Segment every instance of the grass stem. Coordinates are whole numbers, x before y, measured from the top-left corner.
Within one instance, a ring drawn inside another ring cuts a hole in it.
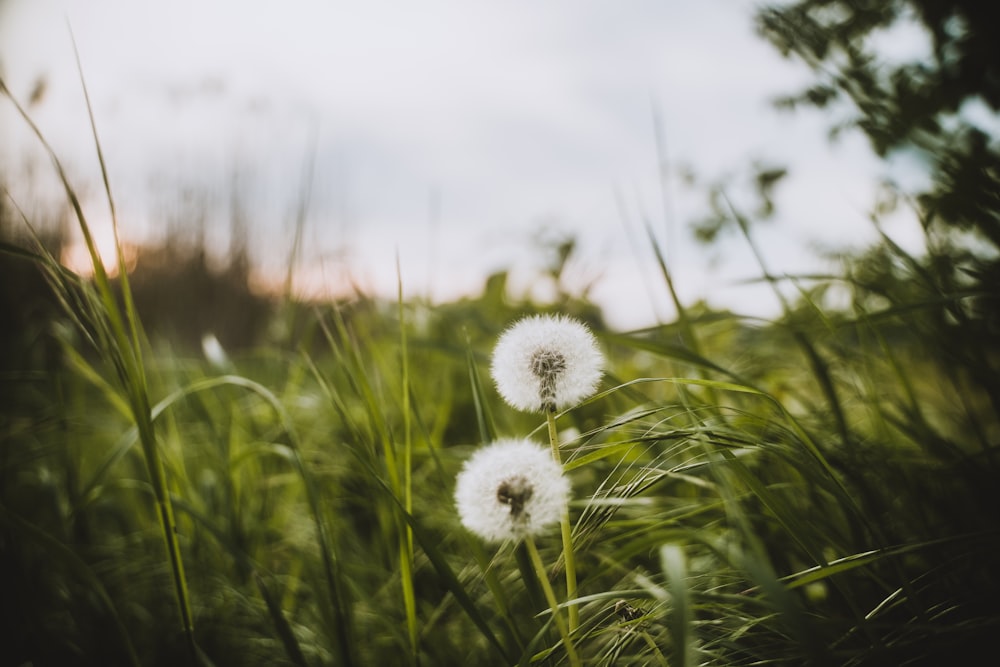
[[[402,376],[402,414],[404,427],[403,494],[404,506],[408,514],[413,514],[412,471],[412,437],[409,363],[403,288],[399,258],[397,253],[397,266],[398,310],[400,329],[400,349]],[[402,588],[409,640],[412,652],[411,656],[413,664],[417,664],[419,651],[419,635],[416,611],[416,596],[413,578],[414,562],[414,538],[411,526],[400,522],[400,526],[403,530],[403,538],[400,543],[400,559]]]
[[[560,612],[558,602],[548,578],[547,572],[533,539],[529,536],[525,540],[528,552],[552,612],[554,621],[561,636],[571,664],[575,667],[579,667],[582,663],[573,645],[570,633]]]
[[[576,598],[577,584],[577,578],[571,526],[568,510],[564,510],[560,522],[565,566],[566,594],[567,600],[571,601]],[[554,459],[557,463],[562,464],[559,448],[559,440],[556,426],[554,409],[547,409],[546,413],[549,438]],[[579,610],[576,603],[568,604],[569,631],[574,632],[579,626]]]

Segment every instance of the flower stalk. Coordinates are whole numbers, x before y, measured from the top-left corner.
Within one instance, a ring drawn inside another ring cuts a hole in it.
[[[558,602],[548,578],[547,572],[533,539],[529,536],[525,540],[526,547],[540,583],[553,615],[553,619],[559,632],[571,664],[575,667],[579,667],[582,663],[575,649],[571,636],[572,631],[568,629],[560,611]]]
[[[494,350],[491,371],[498,391],[508,404],[519,410],[545,413],[552,458],[560,470],[562,465],[556,419],[557,411],[571,406],[593,394],[601,378],[604,359],[593,335],[585,324],[573,318],[562,316],[535,316],[522,319],[511,326],[502,334]],[[568,506],[563,506],[559,519],[564,559],[567,602],[577,598],[577,574]],[[579,626],[579,608],[574,602],[568,605],[569,631],[574,632]]]
[[[566,588],[566,594],[568,605],[569,632],[574,632],[579,626],[579,609],[575,602],[577,587],[577,578],[571,525],[567,506],[560,517],[560,523],[564,560]],[[553,406],[546,411],[549,438],[553,457],[556,463],[562,466],[560,451],[560,447],[555,418],[555,410]]]

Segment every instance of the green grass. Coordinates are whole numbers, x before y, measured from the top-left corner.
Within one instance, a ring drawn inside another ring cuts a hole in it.
[[[569,302],[565,308],[590,321],[610,359],[600,394],[554,418],[565,468],[573,483],[570,523],[578,590],[566,600],[560,531],[527,545],[486,546],[459,525],[452,498],[455,475],[472,450],[497,436],[525,436],[547,442],[550,423],[542,416],[516,413],[500,401],[489,381],[489,355],[498,334],[517,316],[545,308],[505,299],[500,275],[479,296],[432,308],[417,300],[386,303],[368,299],[310,306],[289,302],[273,311],[285,335],[231,353],[225,369],[151,334],[148,340],[127,280],[111,282],[94,252],[94,280],[75,277],[43,250],[3,245],[4,263],[41,267],[62,310],[42,333],[22,340],[25,350],[49,349],[47,364],[15,363],[16,350],[6,350],[0,445],[0,626],[6,639],[0,665],[498,665],[571,664],[546,588],[560,608],[577,609],[570,642],[584,665],[938,664],[977,657],[1000,628],[998,605],[998,358],[994,330],[970,303],[996,303],[995,294],[972,292],[941,268],[940,257],[911,258],[887,237],[870,254],[847,259],[840,275],[793,281],[800,293],[772,323],[685,306],[677,322],[626,334],[605,329],[591,303]],[[90,228],[53,153],[82,232]],[[825,306],[825,289],[848,293],[848,308]]]

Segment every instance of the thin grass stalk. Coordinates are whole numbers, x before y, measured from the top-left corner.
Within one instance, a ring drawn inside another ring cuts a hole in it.
[[[657,239],[649,220],[644,220],[645,231],[655,254],[659,268],[668,288],[685,341],[697,355],[701,356],[701,346],[690,318],[677,292],[669,266],[669,259]],[[661,112],[654,102],[652,110],[652,116],[657,160],[660,173],[659,184],[663,219],[668,231],[667,242],[669,244],[669,229],[673,222],[673,218],[667,186],[668,180],[667,176],[668,162],[666,154],[665,140]],[[712,404],[718,404],[713,398]]]
[[[288,440],[294,466],[302,481],[317,535],[327,584],[331,595],[335,614],[333,630],[337,638],[337,648],[342,665],[355,665],[353,621],[347,589],[339,563],[336,557],[328,527],[323,514],[315,481],[305,464],[299,443],[287,415],[281,407],[276,396],[264,387],[252,381],[235,376],[226,379],[233,380],[243,380],[233,384],[242,384],[266,398],[279,415],[283,430]]]
[[[410,384],[407,337],[401,273],[397,254],[398,306],[400,333],[402,380],[402,411],[404,434],[403,471],[403,489],[405,510],[408,514],[413,515],[412,472],[412,446]],[[404,539],[400,541],[401,582],[403,591],[404,603],[413,662],[417,664],[419,649],[419,639],[417,623],[415,594],[413,577],[414,559],[414,540],[412,528],[402,520],[397,520],[404,533]]]
[[[685,341],[696,354],[701,354],[699,341],[689,315],[680,298],[675,286],[672,275],[662,251],[649,222],[645,221],[644,228],[656,258],[658,266],[666,284],[673,304],[676,310],[678,322],[681,326],[681,330]]]
[[[515,544],[512,549],[514,559],[520,578],[524,585],[524,593],[528,603],[532,609],[540,608],[547,603],[540,586],[536,580],[537,578],[534,574],[534,567],[528,554],[526,545],[522,541]]]
[[[484,400],[485,393],[470,339],[466,330],[466,361],[472,395],[480,436],[481,443],[491,442],[496,436],[496,429],[486,400]]]
[[[127,391],[156,498],[157,512],[170,562],[183,631],[191,654],[192,662],[197,662],[199,653],[194,636],[194,623],[175,517],[170,497],[165,469],[159,453],[152,421],[145,368],[142,359],[140,331],[141,327],[131,291],[125,259],[119,236],[116,210],[87,87],[84,79],[81,60],[71,30],[71,38],[103,181],[111,215],[112,229],[121,290],[131,341],[126,338],[120,324],[115,329],[120,350],[125,353],[129,378]],[[105,301],[112,307],[108,310],[120,321],[106,275],[101,289],[105,294]],[[90,248],[92,260],[103,266],[96,248]],[[88,227],[81,214],[78,219],[83,227]]]
[[[642,255],[643,249],[639,246],[629,222],[629,216],[627,212],[624,200],[624,196],[618,188],[614,188],[614,197],[619,216],[627,235],[631,247],[637,261]],[[658,289],[655,289],[644,272],[641,276],[643,286],[649,299],[650,306],[655,314],[657,310],[657,301]],[[663,322],[657,313],[656,318],[658,323]]]
[[[253,575],[254,580],[267,608],[290,661],[299,667],[308,667],[308,663],[279,602],[271,591],[262,575],[254,570]]]
[[[656,239],[651,222],[645,221],[646,234],[656,256],[656,261],[664,280],[677,313],[677,318],[684,340],[696,355],[701,356],[701,343],[692,321],[674,285],[674,280],[670,270],[670,261],[668,256],[669,246],[666,251],[662,249]],[[660,187],[660,204],[662,208],[663,220],[667,228],[667,243],[670,242],[670,228],[673,223],[673,216],[670,204],[670,194],[667,189],[669,164],[663,127],[663,120],[658,105],[653,104],[653,133],[655,138],[656,158],[660,173],[659,183]],[[709,403],[714,406],[719,404],[714,392],[709,388]],[[708,379],[704,368],[699,368],[698,373],[703,379]]]
[[[696,638],[694,634],[694,617],[687,580],[687,565],[685,555],[680,546],[664,544],[660,549],[660,564],[666,578],[672,604],[672,608],[668,621],[674,646],[674,664],[680,667],[693,667],[696,663]]]
[[[701,344],[691,317],[684,306],[674,285],[673,278],[662,250],[657,242],[650,223],[646,221],[645,228],[659,267],[670,294],[677,313],[677,320],[680,325],[684,341],[698,358],[703,356]],[[715,412],[719,418],[723,417],[718,409],[720,401],[714,389],[710,385],[705,387],[708,395],[707,406]],[[696,372],[703,379],[708,381],[709,377],[704,366],[695,364]],[[679,387],[678,391],[682,393],[688,391],[683,387]]]
[[[368,377],[361,351],[361,345],[353,339],[340,308],[333,308],[333,313],[337,333],[344,342],[343,346],[336,343],[330,331],[326,333],[328,341],[338,357],[338,362],[347,372],[347,378],[368,410],[373,431],[372,440],[377,438],[382,445],[386,463],[386,470],[392,482],[394,490],[398,492],[400,488],[399,474],[395,453],[388,427],[388,421],[379,408],[379,401]]]
[[[666,256],[662,250],[649,220],[643,215],[643,229],[656,258],[658,267],[666,285],[672,302],[675,308],[677,321],[681,328],[681,335],[684,342],[696,358],[702,358],[700,340],[696,332],[692,319],[683,304],[676,289]],[[616,197],[620,215],[627,226],[628,222],[624,206],[620,197]],[[709,386],[706,390],[710,398],[709,404],[716,407],[719,403],[713,390]],[[696,363],[699,375],[706,381],[709,377],[704,366]],[[659,138],[657,148],[661,165],[666,164]],[[662,190],[662,197],[665,215],[668,208],[667,204],[668,198],[665,190]],[[678,391],[683,392],[687,390],[683,387],[679,387]],[[681,353],[690,354],[687,349]]]
[[[310,150],[303,166],[301,187],[298,200],[298,205],[295,218],[293,239],[288,258],[286,275],[282,293],[286,303],[290,303],[293,295],[293,283],[295,268],[302,250],[302,241],[310,202],[315,170],[316,146],[315,135],[317,130],[313,126],[310,136]]]
[[[834,415],[842,442],[846,447],[851,445],[851,439],[841,402],[827,364],[806,335],[796,328],[792,335],[810,360],[810,365]],[[880,527],[866,516],[856,499],[844,485],[812,439],[777,399],[772,399],[791,422],[808,448],[835,482],[842,493],[842,500],[845,506],[850,508],[882,547],[887,546],[889,542]],[[762,254],[750,232],[748,222],[726,196],[725,200],[744,237],[763,272],[764,276],[782,305],[785,315],[791,313],[791,307],[784,295],[777,287],[777,280],[769,271]],[[897,561],[893,562],[908,593],[907,600],[916,600],[910,584]],[[883,232],[883,239],[914,265],[918,266],[917,262],[904,252]],[[916,617],[922,622],[926,620],[926,615],[920,605],[914,604]],[[860,613],[848,594],[846,598],[856,617],[860,617]],[[873,633],[865,623],[858,623],[870,639]],[[881,638],[875,638],[874,643],[881,644]]]
[[[524,541],[536,573],[550,607],[553,618],[561,637],[571,664],[575,667],[580,667],[582,663],[573,643],[565,621],[560,610],[558,602],[548,578],[548,574],[532,537],[528,536]]]
[[[515,616],[511,609],[511,601],[507,589],[501,581],[494,563],[477,540],[471,538],[468,533],[463,533],[466,546],[472,554],[491,594],[491,598],[496,606],[499,616],[503,620],[519,649],[523,650],[525,645],[520,629],[517,624]],[[521,576],[528,590],[529,597],[534,603],[535,593],[531,588],[532,583],[528,578]],[[514,550],[516,558],[520,552],[516,546]]]
[[[91,323],[96,326],[101,323],[101,315],[113,332],[123,338],[127,338],[118,308],[111,291],[109,278],[84,215],[79,199],[69,182],[68,177],[54,150],[25,110],[13,96],[0,77],[0,93],[7,97],[36,137],[49,157],[57,173],[79,225],[94,271],[93,279],[98,289],[99,302],[96,306],[88,300],[81,301],[72,294],[62,280],[57,281],[55,286],[59,300],[68,310],[69,315],[98,347],[108,344],[107,332],[98,330],[93,337],[74,309],[87,311],[82,315],[90,315],[95,321]],[[117,355],[113,355],[111,361],[120,379],[124,382],[125,369]],[[62,276],[63,272],[56,269],[55,273]]]
[[[123,248],[120,239],[116,205],[111,190],[107,168],[97,130],[96,122],[83,73],[82,64],[75,40],[70,29],[70,34],[84,98],[96,151],[106,197],[109,207],[111,226],[116,256],[117,268],[127,320],[132,341],[132,347],[138,357],[141,347],[140,325],[131,290]],[[140,358],[136,368],[143,385],[146,385],[145,370]]]
[[[197,655],[194,634],[193,616],[190,605],[190,596],[188,591],[174,513],[168,487],[165,469],[158,453],[153,432],[152,424],[149,418],[149,408],[143,397],[145,409],[144,417],[138,420],[140,440],[155,493],[157,510],[171,565],[171,569],[184,632],[192,651]]]
[[[302,357],[310,373],[334,408],[343,423],[350,431],[355,441],[360,442],[366,442],[370,440],[357,423],[339,391],[336,391],[332,383],[324,375],[307,351],[301,350]],[[344,364],[345,360],[328,327],[324,322],[320,321],[320,327],[325,339],[330,347],[338,366]]]
[[[855,330],[859,340],[871,344],[868,340],[870,336],[875,342],[879,353],[889,368],[892,376],[902,391],[904,398],[904,412],[923,429],[930,429],[909,374],[900,362],[894,349],[889,343],[882,329],[874,323],[866,309],[855,298],[854,309],[857,319]],[[881,401],[874,398],[869,401],[874,418],[878,421],[879,428],[883,430],[887,428],[887,420]],[[869,391],[872,397],[878,396],[873,386]],[[874,377],[871,382],[875,382]]]
[[[762,592],[771,599],[795,633],[803,640],[810,635],[807,624],[800,618],[803,612],[788,593],[789,588],[774,572],[764,546],[753,530],[749,518],[737,499],[739,494],[735,480],[741,482],[769,511],[791,538],[816,565],[821,570],[829,567],[829,562],[822,552],[822,545],[815,545],[807,541],[808,533],[794,512],[779,501],[733,453],[721,447],[717,452],[709,448],[709,443],[701,440],[702,448],[708,462],[718,460],[725,463],[724,467],[711,467],[717,481],[720,495],[725,504],[727,514],[740,531],[747,543],[743,566],[757,584],[754,590]],[[838,590],[851,612],[859,629],[864,632],[873,645],[878,645],[881,641],[864,621],[864,616],[851,594],[837,579],[830,581],[834,589]],[[847,509],[861,510],[852,501]]]
[[[577,594],[577,577],[571,525],[568,508],[564,508],[560,519],[560,523],[564,560],[566,587],[566,595],[568,603],[568,612],[569,632],[574,633],[580,624],[579,608],[574,601]],[[550,406],[546,411],[548,434],[554,460],[562,466],[559,439],[556,424],[554,406]]]

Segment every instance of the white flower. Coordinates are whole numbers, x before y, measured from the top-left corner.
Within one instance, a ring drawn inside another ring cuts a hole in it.
[[[462,524],[488,542],[500,542],[506,539],[519,540],[527,536],[539,534],[551,525],[558,522],[567,506],[570,490],[569,480],[563,476],[561,466],[554,461],[549,450],[528,440],[514,439],[501,439],[477,451],[465,464],[457,479],[455,494],[456,505]]]
[[[491,372],[498,391],[507,403],[518,410],[540,412],[568,407],[593,394],[601,378],[604,360],[593,335],[587,326],[577,320],[563,316],[532,316],[520,320],[506,330],[500,337],[493,353]]]

